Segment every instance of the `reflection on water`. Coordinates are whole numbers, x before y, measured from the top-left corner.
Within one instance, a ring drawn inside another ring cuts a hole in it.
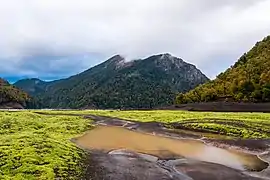
[[[121,149],[126,149],[137,152],[149,154],[157,156],[161,158],[178,157],[184,157],[193,159],[203,161],[221,164],[230,167],[241,170],[248,169],[263,170],[266,166],[265,162],[261,161],[257,156],[249,154],[236,152],[210,146],[207,145],[202,142],[194,140],[186,140],[188,139],[180,140],[146,134],[132,131],[120,127],[116,127],[100,126],[90,131],[86,134],[75,141],[80,146],[84,148],[102,150],[108,152],[112,150]]]

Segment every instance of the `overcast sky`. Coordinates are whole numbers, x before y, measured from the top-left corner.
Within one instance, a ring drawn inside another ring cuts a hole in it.
[[[208,76],[212,78],[235,62],[243,53],[247,51],[258,41],[270,34],[270,0],[7,0],[0,0],[0,76],[13,80],[25,77],[37,77],[48,80],[66,77],[78,73],[99,63],[116,54],[121,54],[129,60],[136,59],[167,52],[197,66]]]

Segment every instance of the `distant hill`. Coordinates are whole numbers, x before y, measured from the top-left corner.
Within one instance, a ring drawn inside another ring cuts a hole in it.
[[[219,74],[215,80],[206,83],[186,93],[181,93],[177,96],[176,100],[176,104],[181,104],[199,102],[223,101],[238,102],[270,102],[270,35],[261,41],[256,44],[249,52],[244,54],[237,62],[223,73]]]
[[[126,62],[124,58],[119,55],[117,55],[98,65],[72,77],[47,83],[37,79],[29,79],[18,81],[15,85],[20,88],[33,95],[42,102],[44,107],[51,108],[149,108],[162,106],[172,104],[177,92],[186,92],[203,83],[207,82],[208,78],[199,70],[194,65],[184,62],[182,59],[174,57],[169,54],[160,54],[145,59]]]
[[[28,102],[30,101],[30,97],[24,92],[23,91],[16,88],[12,85],[11,85],[6,81],[4,79],[0,78],[0,108],[16,108],[20,109],[26,107]]]
[[[25,79],[17,81],[14,85],[19,88],[22,89],[28,93],[32,95],[38,94],[40,93],[44,93],[46,89],[48,83],[39,79],[35,78],[30,78],[32,79]]]

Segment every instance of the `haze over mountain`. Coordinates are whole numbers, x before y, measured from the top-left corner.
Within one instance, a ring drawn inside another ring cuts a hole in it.
[[[152,56],[142,60],[126,61],[122,56],[117,55],[100,64],[81,73],[68,78],[50,82],[45,82],[38,79],[26,79],[18,81],[14,85],[24,90],[42,102],[43,107],[54,108],[84,108],[88,107],[101,108],[150,108],[169,105],[173,103],[175,96],[177,92],[186,92],[194,88],[200,84],[207,82],[208,78],[199,70],[194,65],[184,62],[182,59],[174,57],[169,54],[161,54]]]
[[[257,43],[251,50],[243,55],[234,65],[229,68],[223,73],[219,74],[215,80],[211,81],[199,86],[185,94],[182,93],[178,95],[177,100],[177,104],[200,102],[207,102],[216,101],[220,99],[224,99],[225,101],[246,102],[270,102],[270,35],[261,41]]]

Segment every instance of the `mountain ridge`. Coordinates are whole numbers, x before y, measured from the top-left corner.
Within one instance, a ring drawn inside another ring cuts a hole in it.
[[[50,107],[57,108],[82,108],[86,107],[107,108],[148,108],[166,105],[173,103],[174,97],[178,91],[185,92],[209,80],[204,74],[193,65],[185,62],[181,59],[168,54],[160,54],[158,55],[154,55],[144,59],[130,61],[126,61],[125,58],[120,55],[116,55],[101,63],[83,72],[65,79],[49,82],[41,83],[41,85],[46,84],[42,91],[32,92],[28,89],[38,89],[42,86],[36,86],[36,84],[32,83],[32,87],[27,88],[21,84],[17,82],[13,84],[27,91],[42,101]]]

